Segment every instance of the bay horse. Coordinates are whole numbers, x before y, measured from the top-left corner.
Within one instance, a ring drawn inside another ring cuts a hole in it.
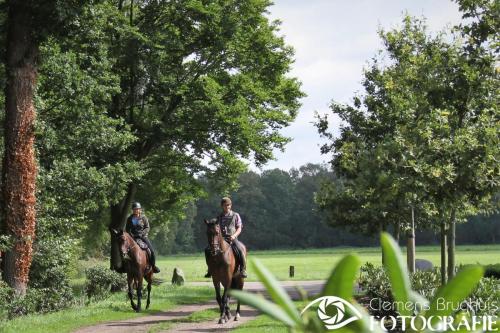
[[[147,300],[146,309],[148,309],[150,305],[150,296],[153,273],[153,268],[148,263],[146,251],[140,248],[140,247],[130,234],[122,230],[118,231],[113,229],[113,231],[117,236],[125,272],[127,273],[128,295],[133,309],[137,312],[141,312],[141,303],[143,283],[143,279],[146,279],[147,283]],[[134,285],[137,293],[137,306],[134,302],[133,297],[133,289]]]
[[[235,256],[229,243],[223,237],[220,226],[216,219],[204,220],[207,227],[207,234],[210,251],[210,255],[208,258],[208,269],[212,276],[213,284],[215,288],[217,301],[220,308],[220,315],[219,324],[223,324],[231,319],[231,315],[229,305],[230,298],[228,294],[229,289],[243,290],[244,280],[239,274]],[[237,321],[240,317],[240,302],[238,299],[236,312],[234,320]],[[224,290],[221,297],[221,284]],[[243,255],[247,256],[245,247]]]

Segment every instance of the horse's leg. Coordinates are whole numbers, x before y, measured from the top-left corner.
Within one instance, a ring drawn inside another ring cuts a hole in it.
[[[232,279],[230,275],[227,280],[223,282],[224,291],[222,296],[222,300],[224,311],[224,317],[226,321],[229,321],[231,317],[229,305],[229,299],[228,292],[230,288],[231,284],[231,281]]]
[[[212,276],[213,282],[213,283],[216,293],[216,299],[219,306],[220,312],[220,318],[218,323],[220,324],[224,324],[225,323],[224,316],[224,306],[220,291],[221,285],[220,287],[220,282],[217,280],[216,279],[214,275]]]
[[[231,317],[230,306],[230,296],[228,292],[226,294],[226,318],[228,321],[230,320],[232,316]]]
[[[133,278],[131,274],[129,272],[127,275],[128,290],[128,294],[131,304],[132,307],[136,312],[137,308],[133,300],[133,288],[132,286],[133,282]]]
[[[141,310],[141,301],[142,295],[143,281],[143,277],[141,276],[136,280],[138,280],[137,287],[137,308],[136,312],[140,312]]]
[[[146,309],[148,309],[150,305],[150,296],[152,280],[152,275],[151,273],[146,277],[147,283],[148,281],[147,288],[147,300]]]
[[[241,290],[243,289],[244,281],[239,275],[236,279],[237,279],[236,284],[236,288],[234,289]],[[240,302],[238,299],[237,303],[237,307],[235,316],[234,320],[237,321],[239,320],[240,316]]]

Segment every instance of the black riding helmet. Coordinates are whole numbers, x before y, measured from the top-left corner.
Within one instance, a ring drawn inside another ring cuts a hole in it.
[[[138,202],[134,202],[132,205],[132,209],[142,209],[141,204]]]

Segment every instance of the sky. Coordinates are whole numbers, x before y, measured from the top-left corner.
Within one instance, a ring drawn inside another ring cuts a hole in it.
[[[263,169],[279,168],[287,171],[293,167],[297,168],[307,163],[320,163],[328,161],[328,156],[320,155],[320,147],[323,142],[313,124],[315,111],[322,115],[329,113],[329,105],[332,101],[348,103],[356,92],[361,92],[362,69],[382,46],[377,34],[378,28],[389,29],[399,26],[405,12],[415,16],[425,16],[430,31],[438,31],[449,25],[453,25],[461,21],[458,6],[450,0],[283,0],[274,0],[274,5],[269,8],[270,19],[278,19],[282,22],[279,34],[284,36],[286,43],[295,49],[295,60],[290,75],[299,79],[302,83],[302,90],[308,95],[301,100],[302,104],[297,118],[292,125],[280,132],[294,140],[286,146],[285,152],[275,151],[276,160],[268,163]],[[331,118],[330,126],[334,133],[338,129],[339,121]]]

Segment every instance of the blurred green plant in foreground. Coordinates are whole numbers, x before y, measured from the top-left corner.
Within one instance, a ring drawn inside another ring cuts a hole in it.
[[[480,266],[472,266],[464,267],[452,280],[438,289],[434,296],[430,301],[411,289],[408,271],[400,249],[392,237],[386,233],[381,233],[381,239],[382,249],[385,260],[384,264],[391,286],[391,293],[396,304],[411,304],[397,309],[400,316],[421,316],[432,324],[432,330],[428,329],[416,332],[452,332],[439,322],[440,317],[453,316],[456,324],[469,314],[465,312],[457,311],[452,307],[440,307],[439,304],[459,304],[471,294],[483,275],[484,269]],[[253,259],[252,263],[258,278],[265,286],[270,297],[274,303],[261,296],[241,291],[231,291],[231,295],[238,299],[242,302],[283,323],[293,332],[321,332],[328,331],[315,312],[309,311],[301,314],[286,292],[269,270],[257,259]],[[349,317],[356,316],[357,311],[361,318],[335,330],[335,332],[349,333],[384,332],[379,322],[373,325],[373,319],[365,308],[355,301],[353,294],[357,275],[361,265],[359,257],[353,253],[345,256],[336,266],[333,270],[318,298],[324,296],[334,296],[344,299],[354,307],[345,306],[345,314]],[[497,319],[493,324],[493,330],[500,331],[500,323]],[[461,328],[453,332],[471,332]],[[477,330],[473,332],[484,332],[487,330]],[[401,323],[398,323],[399,332]]]

